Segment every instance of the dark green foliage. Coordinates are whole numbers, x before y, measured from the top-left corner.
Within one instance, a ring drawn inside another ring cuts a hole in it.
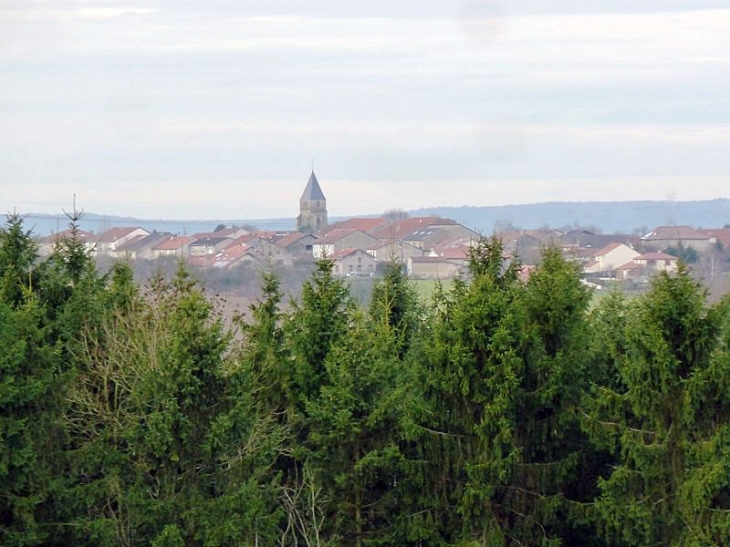
[[[326,362],[327,379],[318,398],[309,401],[306,409],[310,428],[308,443],[310,449],[309,462],[317,471],[318,481],[324,488],[328,498],[326,531],[348,545],[370,545],[380,540],[392,524],[397,508],[396,483],[401,457],[397,443],[398,410],[401,406],[394,396],[398,366],[392,346],[386,339],[388,333],[380,329],[370,329],[364,318],[356,316],[348,336],[332,350]]]
[[[44,345],[40,326],[42,314],[36,301],[27,297],[28,301],[15,309],[0,301],[0,423],[0,519],[3,524],[0,528],[0,542],[4,545],[31,545],[39,543],[48,536],[48,530],[42,527],[42,522],[50,510],[49,501],[61,460],[59,454],[58,431],[55,419],[59,402],[54,392],[57,355],[50,347]]]
[[[357,307],[345,281],[333,275],[331,261],[319,260],[299,299],[284,307],[279,279],[271,271],[263,275],[262,294],[247,316],[226,324],[184,267],[168,282],[160,276],[142,290],[125,263],[99,276],[71,218],[71,234],[47,261],[40,261],[20,216],[12,215],[0,233],[0,539],[2,545],[201,546],[234,545],[476,546],[511,545],[727,545],[730,539],[730,298],[707,308],[704,290],[683,266],[675,275],[659,275],[646,296],[630,301],[614,293],[589,312],[590,293],[579,281],[579,269],[554,249],[544,250],[539,267],[523,282],[520,264],[507,256],[498,240],[483,240],[472,248],[468,272],[424,309],[399,265],[389,264],[374,285],[369,308]]]
[[[31,545],[39,543],[53,534],[43,522],[55,518],[52,499],[62,477],[63,461],[61,454],[63,437],[58,418],[61,412],[60,350],[53,342],[45,317],[48,308],[36,291],[42,279],[36,267],[36,248],[19,215],[9,215],[6,228],[0,230],[0,275],[3,279],[0,301],[0,520],[3,524],[0,530],[0,543],[7,545]]]
[[[376,280],[372,290],[370,309],[370,316],[374,322],[381,322],[389,328],[395,336],[395,340],[398,357],[402,359],[407,353],[418,329],[422,314],[419,308],[417,291],[410,285],[402,265],[392,261],[386,265],[382,278]]]
[[[575,412],[587,379],[586,355],[587,332],[585,315],[590,295],[580,282],[577,267],[563,259],[556,249],[545,250],[541,265],[525,285],[518,280],[519,263],[506,259],[499,240],[484,241],[472,251],[469,280],[456,282],[452,293],[440,297],[425,392],[431,408],[424,443],[428,460],[442,462],[431,486],[437,497],[438,522],[449,522],[440,535],[450,541],[459,539],[494,545],[507,544],[556,545],[584,532],[580,515],[573,515],[576,502],[589,501],[590,485],[583,485],[579,475],[582,456],[590,451]]]
[[[680,245],[676,247],[669,247],[666,249],[666,253],[679,258],[683,262],[686,264],[692,264],[697,262],[699,258],[698,253],[696,249],[690,246],[685,246],[680,243]]]
[[[524,314],[514,305],[518,290],[517,273],[519,265],[504,262],[502,244],[494,240],[481,243],[473,249],[470,264],[471,280],[467,282],[457,280],[451,293],[438,298],[435,322],[424,381],[428,412],[422,419],[424,456],[431,464],[424,486],[432,493],[430,500],[431,521],[438,527],[437,536],[447,541],[467,539],[496,544],[504,542],[497,491],[509,481],[519,458],[519,450],[514,441],[514,421],[515,403],[523,364],[521,347],[524,343]]]
[[[617,461],[610,476],[600,482],[601,494],[596,503],[597,520],[609,541],[637,545],[722,545],[730,540],[725,498],[728,486],[725,454],[730,447],[726,433],[727,401],[727,351],[719,332],[727,325],[727,303],[705,309],[705,291],[690,278],[687,270],[681,267],[676,276],[662,275],[655,280],[651,292],[633,307],[625,343],[625,350],[619,359],[620,388],[599,387],[588,426],[596,442],[617,452]]]
[[[506,490],[503,503],[522,515],[529,516],[521,523],[517,521],[511,534],[531,544],[558,544],[586,534],[586,530],[575,521],[582,521],[575,513],[575,502],[591,501],[593,484],[585,482],[585,474],[591,464],[592,451],[580,429],[580,422],[576,410],[580,403],[584,388],[593,372],[587,366],[588,332],[586,314],[591,294],[581,282],[579,265],[565,260],[556,248],[548,248],[543,253],[540,265],[528,280],[520,298],[526,315],[527,340],[524,371],[522,375],[515,428],[520,454],[513,482]]]
[[[226,356],[230,341],[221,322],[213,316],[212,307],[183,269],[169,283],[159,281],[144,300],[130,284],[130,271],[124,266],[115,267],[104,300],[112,306],[99,331],[86,330],[85,365],[70,395],[68,421],[76,443],[72,458],[76,482],[71,496],[77,506],[74,539],[76,543],[119,545],[171,544],[244,544],[272,534],[278,520],[275,497],[268,487],[275,477],[268,472],[282,438],[273,420],[261,413],[241,377],[227,377]]]
[[[293,372],[291,365],[284,352],[284,334],[282,327],[283,314],[280,310],[282,295],[279,285],[279,278],[270,270],[263,274],[262,295],[260,300],[250,306],[251,321],[242,323],[244,345],[241,358],[247,373],[260,387],[260,401],[273,412],[282,413],[294,403],[294,397],[292,392]]]
[[[300,402],[305,404],[308,398],[315,397],[325,381],[325,361],[333,346],[342,340],[346,334],[350,314],[355,306],[344,281],[333,275],[331,261],[323,258],[317,261],[315,271],[309,280],[303,286],[301,301],[293,304],[293,308],[287,327],[290,346],[295,362],[295,376]]]
[[[37,247],[31,236],[30,231],[24,229],[22,217],[16,213],[8,215],[5,227],[0,230],[0,293],[3,301],[12,306],[17,307],[23,302],[24,298],[33,288],[37,283],[37,277],[34,273],[34,268],[37,257]]]

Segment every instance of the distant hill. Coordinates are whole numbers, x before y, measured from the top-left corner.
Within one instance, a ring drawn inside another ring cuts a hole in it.
[[[201,232],[212,232],[218,224],[242,226],[247,225],[252,225],[262,230],[295,230],[295,220],[290,218],[281,219],[235,220],[228,219],[214,220],[182,220],[142,219],[129,217],[108,216],[85,212],[79,224],[81,229],[99,234],[113,227],[139,226],[151,231],[166,232],[181,235],[189,235]],[[32,230],[35,235],[44,236],[67,229],[69,220],[65,215],[29,214],[24,216],[26,227]]]
[[[722,227],[730,222],[730,200],[724,198],[704,201],[639,201],[617,202],[556,202],[521,205],[488,206],[436,207],[410,211],[411,216],[437,215],[454,220],[484,234],[492,234],[496,225],[501,226],[510,224],[517,228],[534,229],[546,226],[557,228],[568,226],[593,226],[607,233],[644,233],[659,225],[687,225],[695,227]]]
[[[659,225],[689,225],[695,227],[721,227],[730,223],[730,200],[724,198],[704,201],[639,201],[617,202],[559,202],[518,205],[495,206],[432,207],[408,211],[411,216],[436,215],[454,220],[484,234],[493,233],[495,225],[503,227],[511,225],[518,228],[533,229],[545,226],[556,228],[571,226],[593,226],[604,232],[643,233]],[[149,230],[164,231],[182,235],[200,232],[211,232],[219,223],[229,226],[253,225],[262,230],[295,230],[295,218],[268,219],[174,220],[157,220],[110,216],[86,213],[79,224],[82,229],[98,234],[117,226],[140,226]],[[36,235],[43,236],[65,229],[69,220],[63,215],[27,214],[25,223]],[[334,216],[332,222],[343,219]]]

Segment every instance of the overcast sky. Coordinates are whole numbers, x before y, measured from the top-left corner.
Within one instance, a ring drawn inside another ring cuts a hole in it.
[[[492,205],[566,200],[699,199],[730,197],[730,11],[725,0],[397,0],[0,0],[0,210],[55,213],[70,206],[74,193],[79,206],[94,213],[152,218],[261,218],[294,216],[313,162],[332,215],[352,215],[439,205]]]

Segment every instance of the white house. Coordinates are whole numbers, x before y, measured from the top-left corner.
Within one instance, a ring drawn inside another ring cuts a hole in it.
[[[618,267],[629,262],[641,254],[623,243],[612,243],[593,253],[592,259],[584,268],[586,273],[612,272]]]

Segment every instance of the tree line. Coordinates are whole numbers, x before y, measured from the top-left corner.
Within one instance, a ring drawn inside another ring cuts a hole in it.
[[[549,247],[528,280],[521,280],[519,261],[508,259],[498,239],[483,240],[471,250],[468,273],[425,303],[420,301],[399,266],[391,265],[375,283],[369,305],[358,305],[326,259],[320,260],[296,301],[287,302],[274,272],[262,275],[262,295],[247,315],[227,324],[183,265],[171,279],[160,276],[141,287],[123,262],[101,275],[71,222],[71,233],[47,260],[39,261],[33,239],[19,215],[12,214],[0,234],[0,545],[302,546],[564,546],[730,545],[730,299],[707,306],[705,291],[683,265],[675,275],[659,275],[646,295],[630,300],[613,293],[592,308],[590,291],[581,282],[578,267]]]

